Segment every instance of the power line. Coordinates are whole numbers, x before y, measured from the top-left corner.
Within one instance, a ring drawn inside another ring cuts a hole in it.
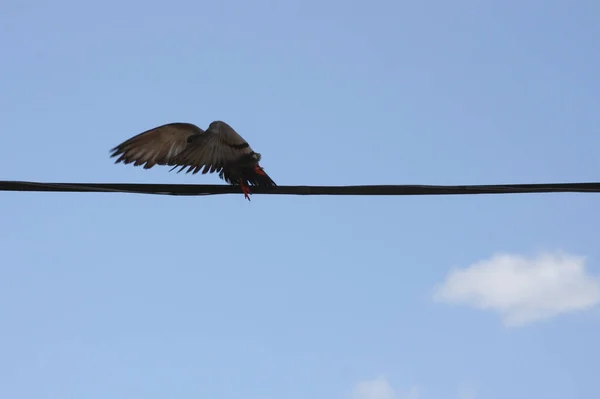
[[[595,193],[600,192],[600,182],[582,183],[515,184],[491,185],[368,185],[346,186],[281,186],[271,189],[267,189],[256,187],[252,188],[252,194],[291,195],[374,195],[382,196],[445,195],[500,194],[547,193]],[[0,181],[0,191],[59,192],[133,193],[140,194],[187,196],[231,194],[241,194],[240,187],[228,185],[157,184],[113,183],[63,183],[16,181]]]

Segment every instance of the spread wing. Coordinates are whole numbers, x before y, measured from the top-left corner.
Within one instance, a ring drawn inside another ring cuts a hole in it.
[[[131,138],[120,144],[111,150],[111,157],[121,156],[114,163],[122,162],[125,164],[133,163],[134,166],[144,165],[144,169],[148,169],[156,165],[178,165],[172,161],[187,148],[189,139],[194,137],[203,135],[204,131],[194,124],[177,122],[163,125],[143,132]]]
[[[224,167],[234,164],[243,157],[254,152],[247,142],[230,126],[224,122],[218,121],[214,121],[210,126],[208,130],[202,134],[193,136],[189,138],[189,145],[173,159],[173,165],[177,165],[173,169],[180,166],[179,172],[188,167],[186,173],[191,172],[195,174],[202,170],[202,174],[209,172],[221,171]]]

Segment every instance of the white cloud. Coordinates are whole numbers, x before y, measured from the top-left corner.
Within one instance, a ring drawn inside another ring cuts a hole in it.
[[[398,395],[395,390],[391,387],[386,378],[382,377],[379,377],[375,379],[359,382],[356,386],[353,393],[353,399],[419,399],[419,393],[417,387],[413,387],[406,395]]]
[[[384,377],[380,377],[373,380],[363,381],[359,382],[355,388],[353,398],[356,399],[395,399],[395,392]]]
[[[461,387],[459,391],[458,398],[459,399],[476,399],[477,395],[477,390],[474,384],[470,383],[472,384],[466,384]]]
[[[475,308],[495,311],[501,314],[506,326],[520,326],[525,324],[550,318],[560,314],[582,310],[600,303],[600,280],[595,276],[588,274],[585,267],[586,258],[560,252],[555,253],[543,253],[533,257],[511,254],[497,254],[488,259],[473,264],[463,269],[454,269],[447,275],[445,280],[435,291],[434,300],[447,303],[467,305]]]
[[[385,377],[379,377],[374,379],[359,382],[355,387],[352,397],[352,399],[421,399],[420,389],[415,385],[411,389],[400,394],[393,389]],[[458,394],[458,396],[451,396],[460,399],[476,399],[476,393],[474,386],[470,385],[463,388]]]

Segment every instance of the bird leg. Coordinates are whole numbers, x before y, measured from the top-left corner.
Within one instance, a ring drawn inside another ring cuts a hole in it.
[[[249,196],[251,193],[250,188],[245,184],[243,179],[240,180],[240,185],[242,190],[244,194],[244,197],[250,201],[250,196]]]
[[[259,175],[266,175],[266,174],[263,169],[263,168],[258,165],[258,162],[254,167],[254,171]]]

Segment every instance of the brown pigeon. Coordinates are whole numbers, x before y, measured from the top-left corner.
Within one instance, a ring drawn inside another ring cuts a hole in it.
[[[142,166],[147,170],[155,165],[164,165],[173,166],[172,170],[180,167],[177,173],[188,167],[186,173],[191,172],[195,174],[202,170],[202,174],[218,172],[220,178],[226,182],[235,186],[239,185],[248,201],[250,192],[249,186],[271,188],[276,186],[275,182],[267,175],[259,164],[262,155],[254,151],[244,139],[230,126],[226,123],[221,121],[213,121],[206,131],[191,123],[176,122],[159,126],[141,133],[123,142],[111,150],[111,157],[121,156],[114,162]]]

